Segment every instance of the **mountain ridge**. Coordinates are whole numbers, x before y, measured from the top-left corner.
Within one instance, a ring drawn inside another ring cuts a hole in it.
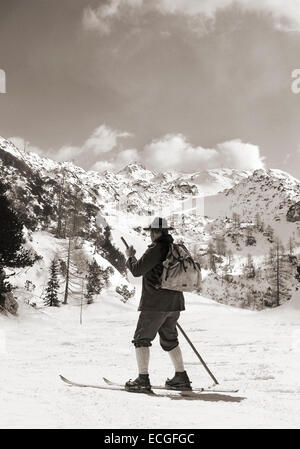
[[[203,266],[204,273],[203,292],[213,299],[223,302],[232,296],[234,305],[242,300],[237,297],[253,296],[260,305],[264,298],[255,292],[255,282],[250,279],[245,281],[245,291],[235,290],[225,293],[230,286],[222,283],[227,276],[230,281],[241,278],[249,253],[258,271],[264,270],[264,257],[271,249],[277,235],[286,247],[290,239],[296,240],[294,254],[298,254],[300,245],[296,238],[300,233],[300,222],[296,219],[292,222],[287,221],[288,211],[300,200],[300,181],[282,170],[274,169],[261,169],[250,171],[221,168],[188,174],[172,171],[161,173],[148,170],[145,166],[135,163],[129,164],[117,173],[108,171],[102,173],[86,171],[70,162],[56,162],[33,153],[23,153],[9,141],[0,137],[0,158],[1,172],[0,179],[9,186],[7,195],[30,232],[47,232],[63,239],[67,238],[66,223],[76,204],[78,219],[77,237],[84,242],[95,241],[99,232],[96,219],[100,215],[100,223],[107,223],[112,229],[112,239],[118,249],[124,251],[119,236],[124,235],[143,246],[147,235],[142,229],[144,223],[156,215],[165,215],[174,227],[174,241],[184,241],[190,249],[193,255]],[[226,251],[222,250],[221,240],[225,243]],[[264,223],[264,229],[258,224],[258,220]],[[264,285],[267,290],[269,284],[267,280]],[[293,269],[291,265],[290,272],[291,280]]]

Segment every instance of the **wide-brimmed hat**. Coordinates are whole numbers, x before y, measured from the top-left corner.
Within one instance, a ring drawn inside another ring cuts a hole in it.
[[[164,218],[159,217],[155,217],[152,223],[147,227],[143,228],[145,230],[152,230],[150,229],[159,230],[174,230],[174,228],[169,226],[167,220]]]

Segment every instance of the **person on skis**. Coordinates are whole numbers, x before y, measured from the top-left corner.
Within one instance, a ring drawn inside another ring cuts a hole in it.
[[[149,377],[149,361],[151,344],[158,332],[160,339],[160,344],[163,350],[169,353],[172,362],[176,373],[172,379],[167,379],[165,383],[166,389],[191,390],[191,382],[185,370],[181,351],[178,340],[178,334],[176,326],[181,311],[185,310],[184,296],[182,292],[160,288],[161,277],[163,270],[163,262],[166,258],[169,250],[169,245],[173,242],[173,238],[168,232],[174,228],[169,227],[166,219],[157,217],[145,230],[149,231],[152,242],[142,257],[138,261],[135,256],[135,250],[132,245],[126,249],[127,260],[126,264],[134,277],[143,276],[141,297],[138,309],[140,313],[132,343],[134,343],[139,375],[135,380],[130,380],[124,385],[127,391],[138,391],[151,390],[151,385]]]

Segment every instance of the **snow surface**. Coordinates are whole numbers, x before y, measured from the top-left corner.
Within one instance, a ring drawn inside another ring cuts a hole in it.
[[[139,394],[86,388],[70,387],[60,380],[59,373],[78,382],[102,383],[102,376],[121,382],[136,376],[134,349],[131,343],[137,317],[137,300],[124,304],[120,302],[117,294],[106,292],[96,303],[83,307],[83,325],[79,324],[79,307],[74,305],[37,310],[25,304],[21,305],[18,318],[0,316],[1,334],[0,382],[1,386],[0,407],[0,428],[298,428],[300,423],[300,383],[298,374],[300,366],[300,294],[278,309],[256,312],[232,308],[192,294],[186,294],[187,310],[181,314],[180,322],[223,387],[239,387],[239,394],[201,393],[194,398],[183,398],[177,392],[171,397],[151,397]],[[173,371],[168,355],[162,351],[157,338],[151,349],[151,381],[160,385]],[[211,384],[211,380],[184,339],[180,337],[186,368],[195,386],[206,386]]]

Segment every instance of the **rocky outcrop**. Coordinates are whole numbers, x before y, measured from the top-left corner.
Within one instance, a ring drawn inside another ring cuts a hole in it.
[[[291,206],[288,211],[286,215],[286,217],[287,221],[292,222],[300,221],[300,201]]]
[[[0,312],[3,313],[7,313],[7,312],[11,314],[16,315],[18,310],[18,304],[13,295],[12,292],[8,292],[0,294]]]

